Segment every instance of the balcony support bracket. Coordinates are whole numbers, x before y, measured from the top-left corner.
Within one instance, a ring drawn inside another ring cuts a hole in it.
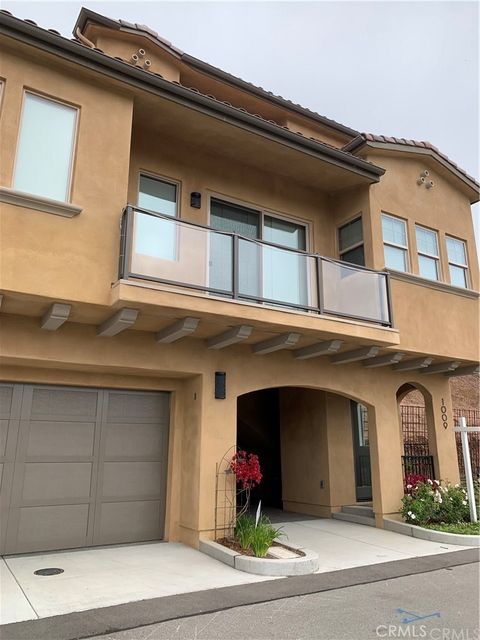
[[[353,350],[341,353],[331,357],[329,361],[333,364],[345,364],[349,363],[368,359],[373,358],[379,353],[380,347],[376,346],[372,346]]]
[[[264,341],[254,344],[252,350],[255,355],[265,355],[295,345],[301,337],[300,333],[286,333]]]
[[[234,327],[218,335],[214,336],[207,340],[207,348],[212,349],[219,350],[247,339],[252,334],[253,327],[249,325],[239,325],[241,326]]]
[[[433,362],[433,358],[427,358],[419,358],[403,361],[393,365],[392,369],[396,371],[409,371],[418,369],[422,369],[428,367]]]
[[[186,317],[170,325],[156,333],[155,338],[156,342],[166,344],[174,342],[192,333],[197,329],[199,322],[199,318]]]
[[[299,360],[312,358],[337,352],[343,343],[343,340],[331,340],[317,343],[294,351],[294,357]]]
[[[461,362],[459,361],[448,361],[446,362],[442,362],[424,369],[420,373],[424,374],[447,373],[455,370],[460,366]]]
[[[41,320],[40,325],[42,329],[52,331],[56,330],[68,320],[71,310],[71,304],[54,303],[44,315]]]
[[[444,374],[449,377],[468,375],[475,375],[480,373],[480,365],[478,364],[471,365],[460,367],[449,371]]]
[[[137,319],[139,313],[137,309],[123,308],[116,313],[97,328],[97,335],[104,337],[112,337],[134,325]]]
[[[405,355],[404,353],[400,352],[394,352],[382,356],[367,360],[363,364],[364,367],[371,368],[386,366],[391,364],[395,364],[401,361]]]

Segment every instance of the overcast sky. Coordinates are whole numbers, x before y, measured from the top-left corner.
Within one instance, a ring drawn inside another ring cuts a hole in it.
[[[275,2],[217,2],[149,1],[145,2],[89,1],[80,2],[65,0],[60,2],[1,0],[1,6],[21,18],[31,18],[41,26],[56,29],[69,38],[81,5],[110,17],[146,24],[184,51],[253,83],[358,130],[430,141],[476,178],[479,174],[479,3],[450,1],[399,2],[395,1]]]

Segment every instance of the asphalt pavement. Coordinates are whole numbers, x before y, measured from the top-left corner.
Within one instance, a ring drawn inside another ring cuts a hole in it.
[[[472,563],[428,572],[306,595],[280,599],[264,603],[221,610],[211,614],[182,618],[107,635],[96,636],[97,640],[330,640],[366,640],[384,638],[423,638],[427,640],[479,640],[479,563]]]

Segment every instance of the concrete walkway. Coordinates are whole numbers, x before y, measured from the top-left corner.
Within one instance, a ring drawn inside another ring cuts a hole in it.
[[[0,615],[0,624],[47,617],[143,600],[245,584],[256,583],[271,579],[240,572],[180,543],[147,543],[7,557],[2,562],[0,575],[2,596]],[[465,547],[442,545],[360,525],[328,519],[318,519],[279,512],[271,515],[276,525],[283,527],[288,544],[307,547],[319,553],[321,573],[455,551]],[[54,576],[36,576],[33,571],[47,567],[63,568],[64,573]]]

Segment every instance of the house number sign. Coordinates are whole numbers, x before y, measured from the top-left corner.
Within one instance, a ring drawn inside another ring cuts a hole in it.
[[[442,397],[442,404],[440,408],[441,412],[442,415],[441,415],[443,423],[443,426],[446,430],[448,427],[448,423],[447,408],[444,403],[444,399]]]

